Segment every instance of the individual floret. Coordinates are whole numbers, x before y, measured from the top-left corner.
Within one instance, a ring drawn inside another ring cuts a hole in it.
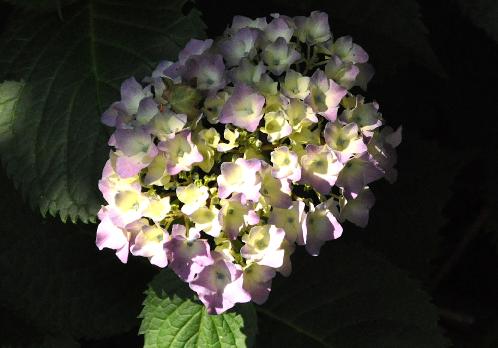
[[[209,314],[219,314],[231,308],[237,303],[249,302],[251,298],[250,294],[243,288],[243,271],[240,266],[224,259],[222,255],[215,252],[213,253],[214,263],[205,267],[194,280],[189,283],[190,288],[198,294],[199,298],[206,307]]]
[[[248,234],[243,236],[241,240],[245,243],[240,251],[241,255],[246,259],[261,265],[276,268],[280,267],[283,263],[284,251],[281,247],[282,242],[285,237],[285,232],[284,230],[273,225],[253,226]]]
[[[256,130],[262,117],[263,117],[262,110],[265,103],[265,98],[261,95],[255,92],[248,86],[244,84],[237,84],[231,97],[227,100],[222,109],[219,118],[219,122],[225,124],[229,123],[252,132]]]

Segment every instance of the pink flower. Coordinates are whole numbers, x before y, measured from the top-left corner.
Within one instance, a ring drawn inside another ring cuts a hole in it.
[[[243,236],[242,240],[245,244],[240,251],[241,255],[248,260],[265,266],[276,268],[281,267],[283,263],[284,251],[281,247],[282,242],[285,237],[285,232],[284,230],[273,225],[264,225],[262,226],[256,226],[252,227],[248,234]]]
[[[238,158],[235,162],[225,162],[221,164],[221,175],[219,175],[217,179],[218,187],[218,193],[220,198],[226,198],[233,193],[238,193],[242,194],[241,199],[243,203],[247,200],[258,201],[260,195],[259,191],[261,187],[261,179],[257,174],[261,169],[261,161],[257,159],[246,160],[242,158]]]
[[[292,202],[291,206],[287,208],[279,208],[273,207],[272,211],[270,214],[269,223],[274,225],[279,228],[282,228],[285,232],[285,238],[291,242],[295,242],[299,235],[303,235],[303,228],[305,229],[306,218],[305,203],[301,200]]]
[[[130,251],[134,256],[141,256],[149,258],[150,263],[162,268],[166,267],[168,265],[168,261],[166,253],[164,249],[164,245],[167,241],[169,237],[168,233],[158,225],[150,225],[146,219],[142,219],[134,223],[128,225],[128,229],[134,231],[135,237],[131,246]]]
[[[121,262],[126,263],[128,258],[129,248],[129,242],[132,235],[125,228],[119,227],[114,224],[108,210],[104,207],[99,211],[98,215],[100,222],[97,228],[96,240],[96,244],[99,249],[107,248],[116,250],[116,255],[120,260]]]
[[[341,209],[340,216],[341,221],[347,220],[353,223],[358,226],[363,228],[367,226],[369,218],[369,211],[373,206],[375,202],[375,198],[371,190],[367,187],[360,192],[356,198],[352,199],[348,199],[346,205]]]
[[[361,154],[367,151],[367,147],[363,140],[363,137],[359,131],[359,127],[354,123],[343,125],[337,122],[336,123],[328,122],[325,127],[323,134],[326,142],[329,147],[334,150],[340,161],[343,163],[347,162],[353,155]]]
[[[249,293],[253,302],[261,305],[267,300],[271,290],[271,286],[272,280],[276,273],[275,269],[267,266],[263,266],[256,263],[252,263],[244,269],[243,282],[243,289]]]
[[[252,225],[259,223],[259,217],[253,208],[254,204],[249,201],[243,204],[241,201],[241,194],[237,194],[228,199],[223,199],[220,203],[222,207],[219,212],[219,222],[225,234],[231,239],[236,239],[243,228]]]
[[[337,84],[332,80],[328,78],[322,70],[318,69],[312,76],[310,82],[310,94],[306,97],[305,102],[313,108],[313,111],[331,121],[335,121],[337,117],[338,106],[341,100],[346,94],[347,90]]]
[[[265,98],[261,95],[255,92],[249,87],[243,83],[237,84],[232,95],[223,106],[219,118],[219,122],[225,124],[229,123],[252,132],[256,130],[263,115],[262,110],[265,103]]]
[[[316,190],[323,194],[328,194],[330,190],[335,183],[343,165],[337,158],[334,152],[327,146],[319,146],[308,144],[305,149],[305,153],[301,158],[302,173],[301,182],[312,186]]]
[[[326,241],[336,239],[341,236],[343,229],[332,212],[334,211],[337,216],[336,209],[331,206],[330,202],[323,202],[315,207],[311,204],[309,213],[307,215],[306,224],[306,228],[303,229],[303,233],[299,238],[299,244],[304,244],[307,250],[311,255],[316,256],[318,255],[321,247]]]
[[[182,171],[190,171],[195,163],[202,162],[203,158],[196,145],[191,141],[191,132],[188,130],[184,130],[174,134],[169,135],[165,141],[160,142],[158,146],[160,150],[165,152],[166,158],[166,170],[169,175],[175,175]]]
[[[207,240],[201,239],[198,231],[192,228],[189,231],[188,236],[184,225],[175,224],[172,228],[171,239],[166,243],[164,247],[170,261],[170,268],[182,279],[188,282],[194,279],[196,275],[204,269],[208,265],[213,264],[213,259],[211,258],[210,247]]]
[[[243,289],[243,272],[240,266],[224,259],[222,255],[216,252],[213,252],[214,263],[205,267],[194,280],[189,283],[190,288],[196,292],[210,314],[220,314],[231,308],[237,303],[249,302],[252,298],[247,291]]]

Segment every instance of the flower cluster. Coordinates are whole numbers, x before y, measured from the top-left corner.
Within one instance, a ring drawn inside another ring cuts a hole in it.
[[[309,17],[290,17],[274,14],[268,19],[237,16],[219,39],[203,41],[192,39],[180,53],[177,62],[163,61],[141,84],[131,77],[121,85],[121,100],[112,104],[102,117],[103,123],[116,129],[108,142],[112,149],[98,186],[108,204],[100,209],[96,241],[97,247],[115,249],[120,260],[126,263],[129,253],[146,257],[159,268],[168,266],[195,291],[210,313],[221,313],[238,303],[251,301],[260,304],[268,299],[273,276],[278,272],[287,277],[291,272],[291,257],[296,245],[303,245],[311,255],[318,255],[323,244],[340,236],[343,230],[341,223],[347,220],[359,226],[366,226],[374,198],[368,184],[383,177],[390,181],[395,180],[396,146],[401,142],[401,131],[384,126],[377,102],[369,102],[349,90],[364,89],[373,74],[366,52],[347,36],[333,39],[326,13],[312,12]]]

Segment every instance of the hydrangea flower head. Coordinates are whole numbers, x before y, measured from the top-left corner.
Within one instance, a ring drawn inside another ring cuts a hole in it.
[[[242,302],[264,303],[270,295],[273,278],[278,274],[288,277],[292,272],[292,255],[297,246],[303,246],[310,255],[317,256],[324,243],[339,238],[343,232],[343,224],[350,223],[365,228],[375,201],[371,183],[382,178],[392,182],[396,179],[396,147],[401,143],[401,127],[396,130],[386,126],[378,103],[361,95],[373,73],[367,53],[348,36],[333,39],[327,13],[315,11],[308,16],[289,17],[277,14],[255,19],[237,15],[220,38],[203,40],[191,39],[179,53],[177,61],[161,61],[148,77],[139,82],[133,76],[122,83],[119,101],[112,103],[102,116],[102,123],[115,129],[108,142],[111,150],[98,185],[106,204],[99,210],[96,247],[113,249],[124,264],[130,255],[146,257],[157,268],[169,267],[195,292],[210,314],[219,314]]]

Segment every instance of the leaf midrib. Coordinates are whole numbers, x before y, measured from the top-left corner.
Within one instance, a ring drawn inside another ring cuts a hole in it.
[[[89,36],[90,42],[89,46],[90,50],[91,70],[95,80],[95,91],[97,107],[99,114],[102,114],[103,112],[102,102],[100,97],[99,76],[96,53],[96,47],[95,28],[94,19],[95,13],[94,15],[93,1],[89,1],[88,4],[89,29]]]

